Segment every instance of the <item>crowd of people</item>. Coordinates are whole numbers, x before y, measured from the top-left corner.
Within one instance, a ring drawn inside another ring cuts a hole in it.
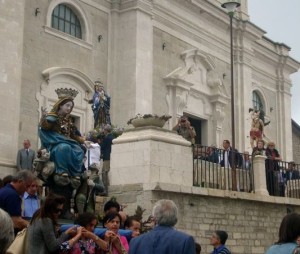
[[[5,234],[0,233],[0,253],[4,254],[18,232],[27,227],[27,237],[26,239],[28,248],[27,253],[40,253],[44,254],[51,253],[67,254],[91,253],[131,254],[148,253],[174,253],[187,254],[200,253],[201,247],[198,243],[196,244],[193,237],[174,229],[178,219],[178,209],[175,203],[171,200],[160,200],[154,205],[152,213],[152,227],[149,232],[142,234],[142,220],[135,215],[129,216],[122,211],[121,207],[117,201],[113,199],[106,202],[104,206],[104,211],[105,215],[102,219],[102,228],[99,224],[98,217],[94,213],[86,212],[77,214],[76,218],[73,225],[60,225],[59,220],[66,202],[65,197],[51,192],[45,197],[39,200],[37,194],[37,190],[36,177],[28,170],[20,170],[17,174],[13,176],[12,181],[0,189],[0,221],[1,229]],[[32,195],[28,191],[35,190],[33,194],[39,201],[36,206],[25,206],[25,198]],[[219,245],[214,241],[210,240],[215,249],[226,244],[221,235]]]
[[[12,177],[12,181],[0,189],[0,224],[1,228],[0,239],[0,254],[4,254],[14,239],[17,232],[28,226],[27,253],[38,253],[45,254],[49,253],[68,254],[102,254],[106,253],[119,254],[196,254],[201,253],[201,245],[195,241],[193,237],[174,228],[178,220],[178,207],[172,200],[163,199],[156,202],[152,210],[152,228],[147,232],[142,232],[142,222],[139,217],[126,215],[117,201],[113,199],[106,202],[104,206],[104,215],[101,226],[96,215],[89,212],[85,212],[78,214],[73,224],[61,225],[59,219],[66,201],[65,197],[50,192],[35,210],[31,206],[29,211],[34,213],[25,218],[21,215],[26,214],[26,206],[22,205],[27,190],[34,190],[37,196],[36,178],[29,170],[22,170]],[[300,215],[296,213],[289,213],[283,218],[279,230],[279,239],[267,250],[265,254],[300,254]],[[212,254],[231,254],[229,248],[225,245],[229,234],[223,230],[215,230],[209,238]]]
[[[236,149],[232,149],[229,140],[223,140],[223,149],[219,149],[214,146],[210,146],[208,147],[200,145],[195,145],[194,150],[194,159],[198,159],[219,164],[227,169],[231,169],[233,164],[235,168],[245,170],[249,172],[249,178],[250,191],[253,191],[253,178],[252,159],[258,155],[266,157],[265,164],[265,169],[267,189],[270,195],[275,196],[280,196],[284,197],[288,194],[286,193],[288,181],[293,180],[300,179],[299,169],[294,161],[283,162],[278,150],[276,148],[274,142],[269,142],[265,148],[265,143],[263,140],[259,140],[253,149],[251,154],[247,151],[241,153]]]

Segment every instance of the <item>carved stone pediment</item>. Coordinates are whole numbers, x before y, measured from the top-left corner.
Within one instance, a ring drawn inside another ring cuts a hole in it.
[[[208,102],[210,103],[219,102],[222,104],[227,104],[228,98],[228,94],[221,79],[220,80],[219,74],[215,71],[216,67],[212,58],[204,52],[198,49],[186,50],[181,54],[181,58],[185,63],[184,67],[180,67],[168,74],[165,78],[166,84],[168,88],[168,93],[166,96],[167,103],[169,107],[169,113],[175,115],[182,115],[184,110],[188,108],[189,100],[202,100],[202,102]],[[213,112],[213,110],[206,110],[205,112]],[[198,105],[195,101],[191,104]],[[187,111],[192,112],[192,108]],[[200,104],[203,106],[204,103]]]

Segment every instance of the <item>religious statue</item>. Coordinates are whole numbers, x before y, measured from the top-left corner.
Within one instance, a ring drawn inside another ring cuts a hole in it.
[[[92,100],[88,100],[87,99],[88,103],[92,104],[92,109],[94,117],[94,128],[99,128],[107,124],[111,125],[110,114],[110,97],[104,89],[101,82],[97,81],[96,81],[94,85],[94,92]]]
[[[254,145],[254,140],[257,144],[257,142],[262,140],[263,139],[264,131],[264,123],[262,119],[260,119],[260,111],[251,109],[249,111],[251,114],[252,123],[251,121],[250,139],[250,143],[252,148],[254,148],[256,145]]]
[[[74,124],[70,115],[74,106],[74,99],[78,92],[72,89],[62,88],[56,90],[59,100],[54,105],[49,113],[44,109],[42,107],[42,115],[39,128],[39,136],[41,140],[41,144],[42,148],[47,150],[50,154],[49,161],[54,162],[54,173],[46,179],[47,184],[52,192],[65,195],[67,200],[71,200],[75,195],[74,191],[78,188],[81,183],[81,177],[83,169],[83,161],[86,148],[83,146],[85,139],[80,133]],[[68,209],[71,208],[71,204],[64,206]]]

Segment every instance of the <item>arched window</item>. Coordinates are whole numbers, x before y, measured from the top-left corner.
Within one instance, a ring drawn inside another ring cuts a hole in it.
[[[73,11],[71,8],[64,4],[58,4],[54,9],[52,13],[51,26],[56,29],[71,35],[77,38],[82,39],[82,31],[80,22],[77,16]]]
[[[252,96],[252,98],[253,108],[257,110],[263,111],[264,109],[263,104],[261,98],[257,92],[253,91]]]

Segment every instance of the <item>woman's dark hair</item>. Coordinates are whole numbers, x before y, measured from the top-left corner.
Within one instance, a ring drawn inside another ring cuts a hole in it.
[[[300,234],[300,215],[296,213],[289,213],[283,218],[279,229],[279,238],[277,242],[275,243],[283,243],[294,242]]]
[[[97,217],[93,214],[88,212],[84,212],[86,213],[79,214],[78,218],[75,220],[75,224],[77,224],[83,227],[85,227],[89,225],[92,221],[97,220]]]
[[[139,218],[136,216],[131,216],[127,217],[127,218],[124,223],[124,228],[127,229],[125,228],[130,228],[132,225],[134,220],[135,221],[140,222]]]
[[[49,193],[49,194],[46,198],[44,203],[39,210],[37,210],[34,214],[32,218],[32,222],[36,220],[38,218],[50,218],[53,222],[53,224],[57,224],[57,222],[55,218],[54,217],[54,213],[56,213],[57,207],[57,206],[62,205],[64,204],[66,200],[64,196],[61,196],[53,193]]]
[[[120,220],[120,224],[122,220],[122,219],[120,215],[119,214],[119,213],[114,212],[110,212],[106,214],[103,219],[103,227],[105,227],[105,224],[109,222],[115,218],[118,217]]]
[[[119,213],[120,209],[120,205],[117,201],[113,200],[110,200],[106,202],[104,206],[104,211],[105,213],[110,210],[110,209],[114,207],[115,208],[116,208]]]

